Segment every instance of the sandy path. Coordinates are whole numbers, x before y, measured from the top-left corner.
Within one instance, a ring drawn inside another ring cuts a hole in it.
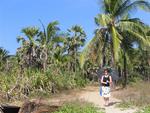
[[[116,105],[117,104],[121,101],[114,98],[112,97],[114,96],[111,96],[110,101],[110,105],[107,107],[104,106],[104,104],[103,97],[99,96],[99,88],[95,86],[95,87],[93,86],[91,87],[86,87],[84,91],[82,91],[82,92],[79,97],[79,98],[92,103],[98,107],[103,108],[104,108],[106,113],[133,113],[137,110],[135,109],[131,109],[131,108],[126,110],[122,110],[119,108],[115,107]]]
[[[125,110],[121,110],[121,109],[116,107],[116,103],[117,105],[120,101],[113,97],[113,93],[112,91],[112,95],[110,99],[110,105],[107,107],[104,106],[104,104],[103,97],[99,96],[99,87],[97,86],[89,86],[85,88],[84,88],[81,90],[76,90],[66,91],[62,93],[58,94],[54,96],[49,99],[45,100],[45,102],[50,104],[57,105],[61,105],[65,102],[76,100],[81,100],[86,101],[92,103],[97,107],[102,108],[104,109],[106,113],[133,113],[137,110],[135,109],[130,109],[132,108]]]

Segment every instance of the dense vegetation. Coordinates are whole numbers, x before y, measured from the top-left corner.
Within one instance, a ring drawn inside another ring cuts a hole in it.
[[[0,48],[0,82],[1,86],[0,87],[1,93],[6,99],[10,100],[15,99],[26,98],[31,95],[39,93],[46,94],[55,93],[59,91],[59,90],[85,86],[88,82],[92,75],[94,76],[93,72],[98,68],[102,68],[106,66],[109,66],[117,70],[121,79],[121,83],[125,86],[130,81],[134,82],[139,79],[142,79],[146,81],[150,81],[150,27],[143,22],[138,18],[132,18],[131,12],[136,9],[139,8],[146,11],[150,11],[150,3],[145,0],[137,0],[133,1],[127,0],[103,0],[101,2],[103,10],[103,14],[98,14],[95,18],[95,22],[97,26],[95,30],[94,36],[90,42],[85,46],[86,38],[86,34],[82,27],[78,25],[73,26],[65,32],[61,31],[58,21],[50,22],[46,27],[40,20],[41,26],[37,27],[33,26],[26,27],[21,30],[23,36],[18,36],[17,39],[18,43],[20,43],[20,47],[16,51],[16,55],[9,55],[8,51],[3,48]],[[83,51],[80,50],[84,47]],[[138,46],[135,48],[134,46]]]
[[[85,85],[88,81],[85,76],[85,72],[81,70],[78,59],[79,55],[80,49],[84,44],[86,35],[82,28],[80,26],[76,25],[69,29],[67,33],[61,33],[57,20],[53,22],[49,23],[46,29],[42,23],[43,31],[36,27],[31,27],[23,28],[22,31],[25,37],[19,36],[17,39],[18,42],[21,42],[21,46],[17,50],[16,55],[12,56],[8,55],[6,50],[1,48],[1,72],[0,74],[3,79],[0,80],[1,84],[1,91],[6,94],[7,99],[15,98],[15,99],[29,96],[30,94],[34,94],[42,92],[43,93],[54,93],[62,89],[68,89],[76,87],[81,87]]]

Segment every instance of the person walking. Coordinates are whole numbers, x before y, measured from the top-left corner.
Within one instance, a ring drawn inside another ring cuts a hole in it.
[[[101,86],[102,90],[102,95],[104,99],[104,105],[107,106],[109,105],[110,91],[110,87],[112,83],[112,77],[108,74],[108,70],[104,70],[104,74],[101,78],[101,82],[102,88]]]

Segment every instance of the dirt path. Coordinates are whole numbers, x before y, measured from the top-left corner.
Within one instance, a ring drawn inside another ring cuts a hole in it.
[[[110,105],[106,107],[104,105],[103,97],[99,96],[99,87],[97,86],[89,86],[85,88],[84,88],[81,90],[76,90],[68,92],[67,90],[65,93],[64,93],[56,95],[49,100],[49,103],[52,103],[56,105],[57,104],[59,105],[67,101],[80,100],[86,101],[92,103],[97,107],[102,108],[104,109],[106,113],[133,113],[137,110],[135,109],[130,109],[132,108],[125,110],[121,110],[121,109],[116,107],[116,105],[121,101],[119,100],[118,100],[112,96],[111,95],[110,101]],[[113,96],[113,91],[112,94]]]
[[[121,110],[121,109],[116,107],[116,103],[117,104],[121,101],[116,99],[112,96],[111,95],[110,102],[110,103],[108,107],[105,107],[104,104],[103,97],[99,96],[99,88],[95,86],[91,86],[93,87],[86,87],[84,91],[82,91],[82,92],[79,97],[79,98],[92,103],[98,107],[103,108],[104,108],[106,113],[133,113],[137,110],[135,109],[130,109],[132,108],[125,110]]]

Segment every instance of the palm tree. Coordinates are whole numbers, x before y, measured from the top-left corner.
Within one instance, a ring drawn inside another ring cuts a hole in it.
[[[99,28],[98,27],[97,34],[100,35],[93,38],[106,38],[103,40],[110,44],[110,51],[112,55],[112,59],[111,61],[114,68],[117,64],[119,60],[119,56],[122,52],[121,51],[126,49],[123,49],[124,46],[120,46],[124,44],[123,43],[124,38],[133,38],[144,44],[150,44],[148,39],[147,39],[145,31],[147,30],[147,29],[146,25],[137,18],[130,18],[130,12],[135,10],[137,8],[141,8],[144,10],[150,11],[150,3],[145,0],[133,0],[135,1],[127,0],[102,0],[101,3],[103,7],[103,10],[104,14],[98,14],[96,18],[95,17],[95,21]],[[121,34],[125,32],[131,35],[128,35],[133,37],[127,37]],[[95,40],[99,40],[97,39],[92,39],[90,43],[89,41],[89,45],[93,45]],[[85,56],[87,49],[86,47],[83,51],[83,52],[82,56]],[[81,57],[82,63],[84,59],[83,57],[82,57]],[[125,77],[126,79],[126,75],[124,75]],[[99,43],[101,43],[100,40]],[[83,63],[82,64],[83,66]]]
[[[135,65],[136,67],[136,71],[139,72],[139,74],[143,76],[144,80],[150,80],[150,75],[149,77],[150,71],[150,67],[149,63],[150,55],[149,47],[143,47],[141,48],[142,47],[138,48],[137,53],[138,51],[137,55],[138,53],[137,58],[138,61],[136,61],[136,65],[134,63],[134,67]]]
[[[48,56],[50,56],[50,60],[51,60],[50,62],[52,63],[52,60],[54,45],[57,37],[57,40],[59,36],[58,35],[58,31],[60,30],[58,26],[59,22],[58,24],[58,21],[50,22],[46,28],[45,27],[42,23],[41,21],[40,21],[42,25],[43,29],[44,30],[40,32],[39,37],[37,40],[39,42],[40,46],[40,51],[41,49],[40,55],[40,59],[41,59],[44,71],[46,70],[48,60]]]
[[[22,58],[21,62],[23,62],[28,66],[30,67],[34,65],[35,63],[35,57],[37,56],[36,52],[36,48],[38,45],[36,41],[35,40],[37,37],[39,33],[39,29],[36,27],[26,27],[28,28],[24,28],[23,27],[22,32],[25,36],[25,37],[20,36],[17,38],[17,42],[23,41],[22,42],[22,47],[18,48],[18,54],[20,57],[21,60]]]
[[[146,45],[146,48],[148,43],[142,43],[141,40],[138,40],[138,37],[132,34],[128,33],[128,31],[125,31],[121,33],[124,38],[123,37],[121,45],[122,53],[121,55],[122,59],[123,62],[121,63],[123,64],[122,69],[123,67],[124,76],[124,78],[125,76],[123,85],[125,88],[127,81],[127,64],[130,68],[132,64],[133,57],[137,57],[135,56],[133,56],[132,53],[133,52],[137,50],[138,49],[140,50],[141,47],[143,47],[145,48]],[[145,35],[146,40],[149,41],[149,37],[147,33],[147,30],[149,30],[149,27],[145,25],[143,24],[145,23],[140,23],[142,24],[141,26],[141,28],[142,26],[145,31],[144,35]],[[140,46],[140,48],[133,48],[133,46],[135,42]],[[144,65],[148,65],[148,59],[146,57],[144,58],[147,63],[147,64]],[[144,56],[144,53],[143,48],[141,51],[143,54]],[[137,53],[140,54],[140,53],[141,52]],[[137,18],[136,21],[138,20]],[[147,54],[146,56],[148,56]],[[143,60],[142,62],[144,62]],[[141,59],[142,61],[142,58]]]
[[[104,0],[103,3],[106,9],[105,10],[105,14],[98,15],[96,18],[97,21],[99,21],[100,25],[105,28],[106,26],[106,32],[104,33],[111,35],[109,36],[112,46],[112,52],[114,60],[117,62],[117,61],[119,57],[118,55],[121,48],[120,47],[122,41],[124,37],[123,36],[121,33],[124,32],[126,32],[133,36],[137,38],[137,40],[140,40],[145,43],[147,42],[146,37],[145,31],[143,30],[147,29],[144,27],[144,23],[142,23],[139,19],[135,18],[129,18],[128,15],[130,14],[130,10],[131,11],[137,7],[145,7],[146,9],[150,9],[150,5],[148,2],[141,0],[136,0],[133,2],[132,2],[129,0],[113,0],[115,1],[109,0]],[[110,7],[109,8],[109,9],[106,8]]]
[[[2,69],[5,62],[6,64],[7,61],[8,56],[9,58],[8,51],[4,49],[1,47],[0,48],[0,69]]]
[[[70,66],[71,64],[70,69],[71,67],[72,71],[76,71],[77,58],[78,54],[80,48],[84,46],[85,42],[86,35],[84,31],[81,26],[76,25],[74,26],[73,26],[69,29],[68,30],[67,43],[66,41],[67,45],[66,44],[67,48],[67,52],[69,56],[70,55],[74,60],[71,61],[73,62],[70,62]]]
[[[133,56],[132,55],[131,53],[134,51],[133,44],[134,40],[135,42],[134,38],[135,37],[133,37],[129,34],[126,32],[122,32],[124,33],[120,33],[125,37],[122,39],[121,47],[122,51],[121,49],[120,59],[119,57],[120,60],[117,65],[119,68],[120,66],[123,71],[124,77],[123,87],[125,87],[127,82],[127,64],[128,66],[131,62],[129,61],[131,61]],[[128,38],[129,37],[131,38]]]

